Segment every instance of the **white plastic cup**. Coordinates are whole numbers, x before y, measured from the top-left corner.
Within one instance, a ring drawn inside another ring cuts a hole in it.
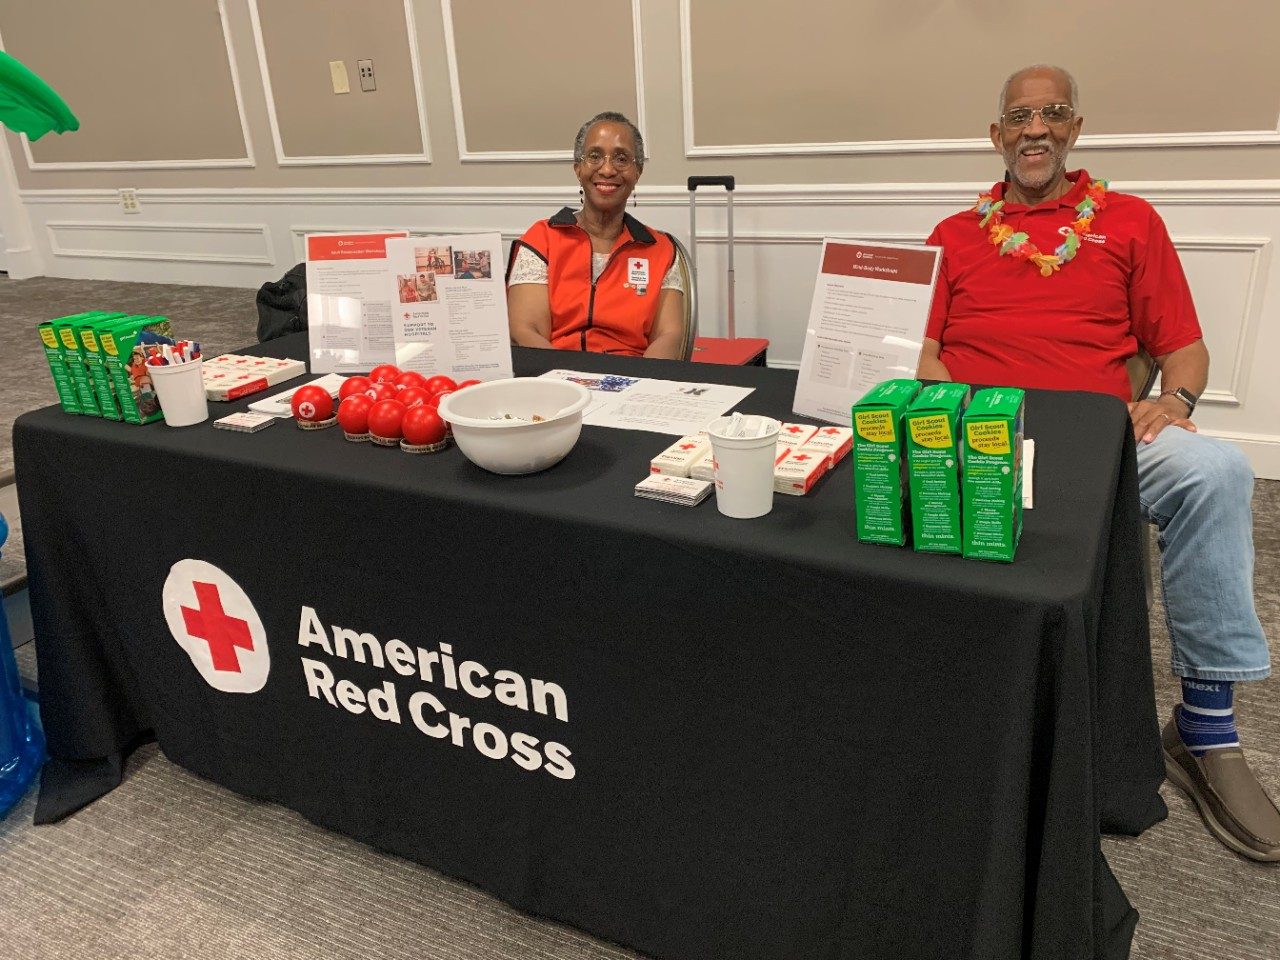
[[[200,423],[208,419],[208,404],[202,377],[202,358],[188,362],[146,368],[153,384],[165,421],[169,426],[181,427]]]
[[[735,418],[725,416],[713,422],[707,429],[713,452],[717,508],[727,517],[747,519],[763,516],[771,511],[773,504],[775,451],[781,425],[778,420],[761,416],[750,415],[740,417],[737,435],[730,436]]]

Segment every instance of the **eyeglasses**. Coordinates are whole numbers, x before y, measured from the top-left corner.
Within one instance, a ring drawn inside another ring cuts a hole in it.
[[[598,169],[608,159],[616,170],[624,171],[636,164],[636,158],[624,151],[616,151],[612,154],[606,154],[603,150],[593,149],[585,154],[580,161],[592,170]]]
[[[1046,125],[1059,126],[1069,123],[1075,117],[1074,108],[1068,104],[1049,104],[1040,108],[1018,107],[1007,111],[1001,115],[1001,121],[1007,128],[1021,128],[1029,124],[1034,116],[1038,115]]]

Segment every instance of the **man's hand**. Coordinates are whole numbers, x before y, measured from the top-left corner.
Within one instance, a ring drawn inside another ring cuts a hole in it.
[[[1174,396],[1163,396],[1154,401],[1146,400],[1128,404],[1134,431],[1135,439],[1144,443],[1151,443],[1164,428],[1174,426],[1193,432],[1197,432],[1197,427],[1186,415],[1186,405]]]

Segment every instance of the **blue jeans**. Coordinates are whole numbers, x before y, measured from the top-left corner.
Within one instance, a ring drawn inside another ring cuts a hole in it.
[[[1171,664],[1174,674],[1195,679],[1240,681],[1262,679],[1270,674],[1269,651],[1253,601],[1254,557],[1251,504],[1254,476],[1246,457],[1232,444],[1171,426],[1163,430],[1151,444],[1138,442],[1137,460],[1141,506],[1148,520],[1158,527],[1158,541],[1162,554],[1161,573],[1171,645]]]

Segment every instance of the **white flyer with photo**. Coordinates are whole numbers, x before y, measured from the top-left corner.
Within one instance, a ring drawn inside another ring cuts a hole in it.
[[[900,244],[874,244],[825,239],[808,322],[794,402],[795,412],[847,426],[851,425],[851,407],[867,390],[885,379],[914,378],[941,259],[941,248]]]
[[[379,363],[395,363],[391,302],[385,288],[387,269],[385,244],[390,239],[408,236],[402,232],[354,234],[312,234],[305,237],[309,350],[311,373],[366,372]]]
[[[502,250],[500,233],[474,235],[413,237],[387,241],[383,295],[391,300],[394,357],[391,361],[403,370],[431,375],[444,374],[459,379],[489,380],[512,377],[513,373],[505,287],[501,274]]]
[[[712,421],[722,416],[753,392],[753,388],[630,377],[565,370],[553,370],[542,376],[572,381],[586,387],[591,393],[591,401],[583,414],[583,424],[615,428],[638,430],[682,436],[697,434]]]

